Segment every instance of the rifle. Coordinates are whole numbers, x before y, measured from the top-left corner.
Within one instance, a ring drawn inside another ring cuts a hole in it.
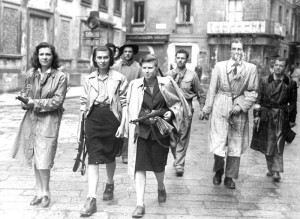
[[[73,172],[76,172],[78,169],[81,162],[81,175],[83,176],[85,175],[86,167],[85,162],[85,158],[87,153],[86,149],[84,133],[84,115],[83,113],[80,125],[80,132],[78,144],[77,153],[75,160],[74,158],[75,162],[73,168]],[[82,160],[81,158],[82,155]]]
[[[135,123],[142,122],[150,118],[153,118],[157,116],[161,116],[165,114],[165,113],[170,110],[167,109],[159,109],[155,111],[147,114],[147,115],[139,117],[138,119],[132,120],[131,119],[130,123]]]

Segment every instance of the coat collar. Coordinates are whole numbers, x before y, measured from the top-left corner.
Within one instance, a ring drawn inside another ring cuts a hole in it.
[[[51,75],[54,79],[55,75],[55,72],[58,70],[51,68],[50,68],[44,73],[48,74],[52,74]],[[41,70],[39,67],[38,69],[34,71],[34,79],[36,76],[37,78],[40,72],[41,74]]]
[[[283,79],[282,81],[287,85],[289,85],[289,78],[285,75],[284,74]],[[270,74],[268,78],[268,83],[272,83],[270,82],[275,81],[274,76],[273,74]]]

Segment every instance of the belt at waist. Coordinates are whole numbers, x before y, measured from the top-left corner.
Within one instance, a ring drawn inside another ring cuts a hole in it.
[[[95,104],[92,106],[97,107],[110,107],[110,105],[105,103],[101,103],[99,104]]]
[[[225,95],[229,97],[233,96],[232,95],[231,92],[228,92],[219,90],[217,94],[220,94]]]

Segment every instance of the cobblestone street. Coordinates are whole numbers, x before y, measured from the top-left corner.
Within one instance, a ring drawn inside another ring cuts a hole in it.
[[[156,180],[154,174],[149,172],[147,178],[146,195],[145,199],[146,213],[143,218],[167,219],[226,218],[300,218],[300,154],[299,150],[300,128],[300,118],[298,114],[297,125],[293,129],[298,134],[292,144],[287,144],[285,148],[284,161],[284,170],[281,182],[275,183],[266,176],[266,166],[264,157],[261,153],[248,149],[247,153],[242,156],[239,180],[236,180],[236,190],[226,189],[223,184],[215,187],[212,183],[212,176],[213,155],[208,152],[207,139],[208,121],[197,121],[198,105],[194,104],[195,108],[191,138],[186,161],[186,168],[183,177],[176,177],[171,152],[169,156],[165,180],[167,195],[167,202],[162,204],[157,203],[157,193]],[[24,113],[13,94],[0,94],[0,219],[29,219],[33,218],[40,219],[48,218],[55,219],[79,218],[79,212],[85,201],[87,193],[87,176],[82,177],[79,172],[72,172],[73,162],[76,152],[77,144],[76,140],[79,108],[79,98],[74,95],[67,98],[64,105],[65,111],[62,121],[60,132],[59,143],[50,183],[51,195],[51,206],[47,209],[28,205],[35,194],[35,180],[33,170],[20,166],[16,160],[10,158],[10,149]],[[127,176],[127,166],[117,157],[117,167],[115,177],[115,195],[112,201],[102,201],[102,195],[106,179],[105,165],[100,166],[100,184],[97,195],[97,204],[98,212],[89,218],[111,219],[116,218],[131,218],[131,214],[135,207],[136,202],[134,184],[130,194]]]

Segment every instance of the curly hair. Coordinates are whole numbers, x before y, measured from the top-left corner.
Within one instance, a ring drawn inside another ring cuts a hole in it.
[[[49,48],[51,51],[53,58],[51,65],[51,68],[56,69],[60,67],[58,55],[54,46],[53,45],[46,42],[43,42],[41,43],[35,47],[35,49],[33,55],[31,59],[31,63],[32,67],[36,70],[39,68],[41,68],[41,64],[39,63],[39,59],[38,57],[40,48]]]
[[[114,63],[114,54],[112,50],[107,46],[99,46],[95,48],[93,52],[93,55],[92,60],[95,67],[98,68],[97,62],[95,60],[97,53],[97,51],[107,51],[109,53],[110,63],[109,61],[109,66],[112,66]]]

